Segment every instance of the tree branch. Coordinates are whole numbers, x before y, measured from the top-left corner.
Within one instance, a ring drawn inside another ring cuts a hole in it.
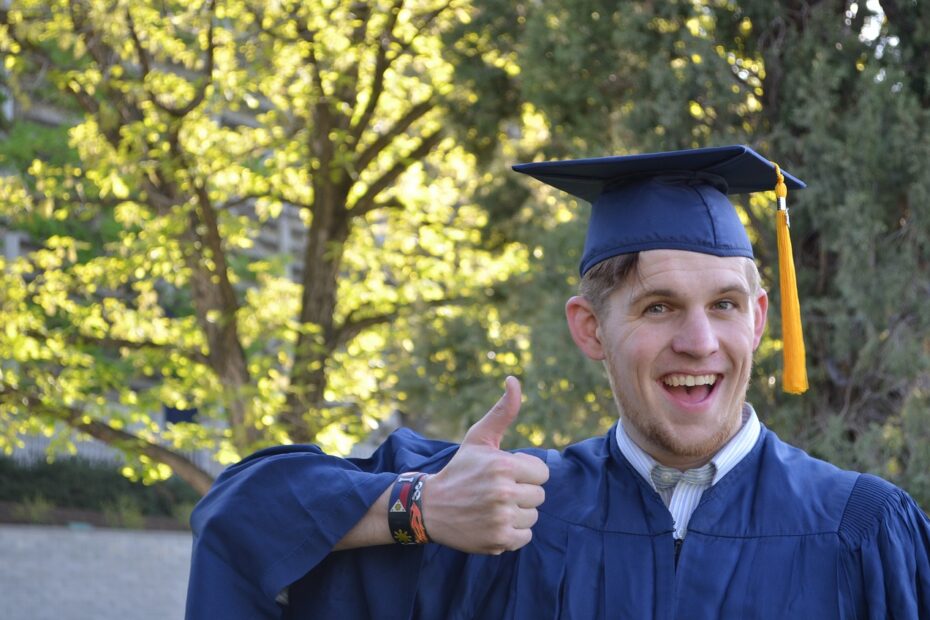
[[[355,163],[356,171],[360,173],[395,139],[405,132],[416,121],[433,109],[434,103],[432,99],[428,99],[412,106],[403,117],[397,120],[391,128],[378,136],[379,137],[361,152]]]
[[[106,349],[119,349],[123,348],[137,351],[141,351],[149,349],[159,349],[170,350],[180,354],[194,362],[208,366],[209,362],[208,356],[196,351],[181,349],[172,346],[168,344],[162,344],[149,341],[134,341],[109,337],[103,338],[93,338],[83,335],[79,335],[70,340],[75,344],[99,346]]]
[[[337,347],[346,344],[364,330],[377,325],[394,321],[402,314],[402,310],[420,311],[424,309],[464,304],[472,299],[465,297],[452,297],[430,300],[418,301],[405,306],[396,308],[388,312],[377,313],[364,316],[355,316],[366,312],[363,308],[358,308],[350,312],[342,323],[334,330],[333,346]]]
[[[196,351],[181,349],[166,343],[162,344],[150,341],[138,341],[109,337],[98,338],[82,334],[69,334],[67,338],[68,342],[74,345],[93,346],[108,350],[124,348],[136,351],[142,351],[148,349],[162,349],[174,351],[195,362],[209,366],[209,360],[207,356]],[[26,331],[29,336],[40,340],[45,339],[48,335],[34,330]]]
[[[361,48],[364,44],[367,37],[369,21],[372,9],[366,1],[356,0],[350,8],[350,13],[358,23],[352,31],[350,39],[352,48]],[[337,83],[337,98],[350,106],[354,104],[358,94],[356,88],[359,82],[360,65],[358,57],[354,57],[351,63],[343,72],[344,78]]]
[[[306,57],[312,70],[311,73],[314,85],[318,92],[317,94],[320,101],[317,105],[326,105],[325,101],[326,95],[320,70],[319,62],[317,58],[315,49],[316,41],[316,32],[309,30],[294,14],[293,18],[298,25],[298,38],[308,44]]]
[[[70,0],[69,10],[75,33],[81,36],[90,55],[93,59],[102,75],[106,75],[114,64],[114,60],[119,58],[118,54],[103,40],[103,36],[86,20],[75,0]],[[93,96],[83,94],[69,84],[68,88],[87,112],[96,116],[103,134],[113,147],[118,147],[122,139],[118,128],[115,124],[105,122],[105,116],[100,111],[101,106]],[[103,100],[111,105],[125,124],[141,120],[143,116],[136,103],[128,98],[122,91],[112,89],[105,80],[101,89],[106,93]]]
[[[425,14],[425,18],[418,28],[416,33],[410,40],[407,47],[430,25],[443,13],[447,11],[453,4],[454,0],[448,0],[444,5],[437,7],[433,12]]]
[[[27,50],[38,58],[41,58],[44,64],[50,66],[56,65],[46,51],[32,42],[19,36],[15,27],[15,24],[11,24],[9,20],[9,11],[5,8],[0,8],[0,24],[6,27],[8,36],[23,49]],[[74,96],[81,108],[90,114],[96,114],[99,108],[99,106],[93,98],[79,90],[72,88],[69,83],[67,90]]]
[[[8,384],[3,384],[1,393],[9,394],[17,399],[33,415],[38,414],[62,421],[72,428],[88,435],[118,449],[137,454],[144,455],[156,461],[166,464],[174,470],[176,474],[187,482],[199,493],[205,494],[212,485],[214,478],[182,455],[156,443],[130,433],[124,430],[115,428],[100,420],[88,420],[84,412],[74,407],[53,407],[38,398],[10,388]]]
[[[390,10],[386,27],[384,31],[386,35],[380,36],[370,94],[364,110],[355,123],[350,128],[350,138],[351,144],[357,144],[364,132],[368,128],[375,110],[384,91],[385,74],[393,61],[388,58],[388,50],[391,42],[394,38],[394,28],[404,0],[395,0]]]
[[[125,12],[127,25],[130,33],[139,63],[142,68],[142,73],[140,77],[141,82],[144,84],[145,78],[151,73],[151,65],[149,56],[143,45],[136,29],[134,20],[133,19],[128,5]],[[150,99],[155,99],[150,92],[146,91],[149,95]]]
[[[229,278],[228,268],[225,251],[222,245],[222,239],[216,212],[205,188],[201,182],[193,182],[194,192],[197,197],[201,216],[198,223],[205,228],[204,234],[198,233],[199,226],[195,226],[194,234],[199,238],[204,247],[211,250],[211,257],[216,266],[215,272],[218,279],[217,284],[220,290],[224,314],[234,315],[239,309],[238,301]]]
[[[442,140],[440,129],[423,138],[418,146],[406,156],[399,158],[391,168],[367,188],[365,194],[356,201],[349,209],[352,216],[361,216],[375,209],[381,208],[379,204],[375,202],[376,197],[387,188],[391,186],[398,177],[410,167],[413,163],[422,159]]]
[[[99,34],[87,21],[82,13],[84,9],[83,3],[74,0],[70,0],[68,7],[73,26],[77,33],[83,35],[86,48],[103,73],[104,68],[111,66],[108,56],[113,57],[113,52],[111,48],[102,42],[102,38]]]
[[[207,88],[212,82],[215,59],[214,17],[216,0],[208,0],[207,9],[209,16],[206,56],[203,73],[194,96],[187,104],[179,108],[172,107],[160,101],[157,96],[146,88],[145,90],[153,104],[163,111],[176,118],[184,118],[200,105],[205,99]]]

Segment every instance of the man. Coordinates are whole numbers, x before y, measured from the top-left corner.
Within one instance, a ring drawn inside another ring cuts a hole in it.
[[[585,441],[563,451],[502,452],[498,444],[520,409],[520,384],[508,377],[504,396],[457,446],[398,431],[368,460],[344,460],[326,456],[313,446],[287,446],[258,453],[226,471],[193,514],[195,542],[188,602],[188,618],[930,618],[930,523],[908,495],[881,479],[840,470],[787,445],[762,426],[745,397],[752,360],[765,326],[768,298],[760,286],[748,238],[725,194],[773,188],[778,170],[745,146],[528,165],[519,169],[594,203],[583,259],[581,294],[568,300],[566,314],[572,337],[585,356],[604,362],[621,418],[606,436]],[[804,185],[785,174],[789,186]]]

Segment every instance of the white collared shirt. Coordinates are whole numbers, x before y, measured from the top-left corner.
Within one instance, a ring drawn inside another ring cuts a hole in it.
[[[672,515],[675,525],[675,539],[683,539],[687,531],[688,522],[704,491],[718,482],[751,451],[761,433],[761,426],[757,416],[750,404],[746,403],[743,410],[743,423],[741,429],[709,461],[715,465],[715,476],[709,485],[698,485],[682,480],[672,489],[657,490],[650,474],[657,461],[634,443],[624,429],[622,418],[616,428],[616,439],[621,452],[634,468],[660,496]]]

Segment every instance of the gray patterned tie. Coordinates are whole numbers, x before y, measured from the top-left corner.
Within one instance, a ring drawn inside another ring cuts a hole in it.
[[[652,480],[658,490],[663,490],[672,489],[678,484],[679,480],[683,480],[688,483],[700,486],[708,486],[712,481],[716,472],[716,467],[712,461],[701,467],[687,470],[683,472],[678,469],[658,464],[655,465],[650,472]]]

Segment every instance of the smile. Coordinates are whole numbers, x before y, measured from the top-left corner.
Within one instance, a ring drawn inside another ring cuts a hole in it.
[[[677,400],[690,404],[697,404],[708,398],[713,392],[718,380],[718,374],[702,374],[698,375],[690,374],[676,373],[664,376],[661,381],[667,392]]]
[[[716,374],[699,375],[681,374],[672,374],[663,378],[663,383],[671,387],[685,386],[690,387],[704,385],[713,386],[716,382],[717,378]]]

